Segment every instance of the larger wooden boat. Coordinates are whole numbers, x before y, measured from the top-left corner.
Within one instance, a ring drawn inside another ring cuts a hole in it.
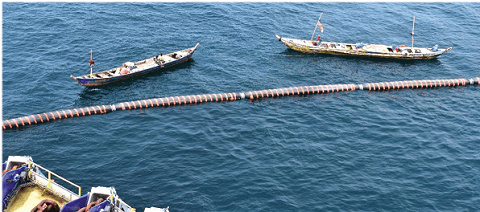
[[[199,45],[198,42],[194,47],[174,52],[167,54],[163,54],[135,62],[126,62],[120,67],[113,68],[108,70],[95,73],[92,73],[94,62],[91,55],[90,64],[90,73],[82,76],[74,77],[72,74],[70,77],[77,81],[80,84],[84,86],[91,87],[100,86],[113,83],[131,78],[136,77],[143,75],[152,73],[159,70],[178,65],[187,61],[191,58],[193,54]]]
[[[410,46],[403,45],[393,46],[378,44],[352,43],[327,42],[321,41],[319,36],[317,40],[313,40],[317,26],[323,33],[323,26],[320,22],[321,14],[310,40],[306,40],[289,38],[285,38],[278,35],[275,35],[280,42],[291,49],[299,52],[349,56],[360,57],[385,58],[390,59],[419,60],[427,60],[436,58],[452,49],[452,47],[444,49],[438,48],[438,44],[431,48],[421,47],[414,47],[414,30],[415,16],[414,18],[411,36],[412,34],[412,45]]]
[[[136,210],[120,199],[116,191],[113,187],[104,187],[100,186],[91,188],[90,192],[83,195],[81,187],[52,172],[49,170],[33,162],[32,158],[28,156],[9,156],[7,161],[3,163],[2,182],[3,187],[2,204],[2,211],[7,212],[43,211],[46,212],[84,212],[88,211],[93,212],[107,211],[124,212],[135,212]],[[152,207],[145,208],[144,212],[168,212],[169,208],[163,208]],[[74,188],[74,191],[68,188]],[[46,177],[43,173],[47,174]]]

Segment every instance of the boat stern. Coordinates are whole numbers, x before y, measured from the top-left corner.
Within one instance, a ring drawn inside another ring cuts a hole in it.
[[[16,165],[16,167],[20,167],[29,163],[33,162],[33,159],[29,156],[9,156],[6,163],[6,167],[4,167],[4,170],[12,170]]]
[[[437,49],[435,52],[433,47],[431,50],[432,51],[434,52],[434,58],[438,58],[437,57],[446,53],[452,49],[452,47],[449,47],[445,49]]]
[[[100,78],[94,79],[96,78],[87,78],[90,74],[87,75],[82,76],[78,77],[74,77],[73,75],[69,76],[76,81],[81,85],[87,87],[93,87],[102,85],[110,83],[110,81],[108,80],[115,81],[110,78],[104,79]]]
[[[275,35],[275,36],[280,42],[282,37],[276,34]]]
[[[451,50],[453,47],[449,47],[442,53],[445,53]]]
[[[80,85],[87,86],[89,82],[89,80],[81,77],[76,77],[72,75],[69,76],[80,84]]]
[[[199,46],[201,44],[197,43],[196,45],[188,50],[188,57],[191,58],[191,57],[196,50]]]
[[[33,208],[43,207],[45,204],[50,205],[57,205],[60,212],[72,212],[84,209],[86,211],[112,211],[135,212],[136,210],[120,199],[114,187],[104,187],[100,186],[91,188],[91,191],[81,197],[81,187],[71,182],[34,162],[30,156],[9,156],[7,160],[3,164],[4,173],[2,177],[3,188],[2,203],[2,211],[29,211]],[[168,212],[170,208],[160,208],[152,207],[145,209],[145,212]],[[65,186],[78,188],[78,194],[70,190]],[[46,177],[43,173],[47,173]]]

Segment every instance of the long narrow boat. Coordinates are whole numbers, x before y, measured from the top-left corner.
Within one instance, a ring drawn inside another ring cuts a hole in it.
[[[285,38],[278,35],[275,35],[277,39],[289,48],[295,51],[306,53],[314,53],[335,55],[339,55],[359,57],[384,58],[391,59],[418,60],[427,60],[436,58],[452,49],[452,47],[444,49],[438,48],[438,44],[431,48],[419,47],[413,47],[414,39],[413,37],[414,33],[415,16],[414,18],[411,35],[412,35],[412,45],[410,46],[403,45],[393,46],[378,44],[352,43],[326,42],[320,41],[320,35],[318,40],[312,40],[318,26],[323,33],[323,25],[320,23],[321,15],[317,22],[314,32],[310,40],[306,40],[289,38]]]
[[[81,196],[82,191],[81,187],[52,172],[49,170],[33,162],[32,158],[28,156],[9,156],[7,161],[3,164],[2,183],[3,187],[2,204],[2,211],[7,212],[41,211],[58,212],[98,212],[102,211],[119,212],[135,212],[136,210],[120,199],[113,187],[104,187],[100,186],[91,188],[91,191]],[[161,208],[152,207],[145,208],[144,212],[169,212],[168,208]],[[66,187],[78,189],[77,191],[72,191]],[[43,175],[44,171],[48,176]]]
[[[199,45],[198,42],[194,47],[174,52],[167,54],[162,54],[136,62],[125,62],[122,66],[99,72],[92,73],[92,69],[94,64],[92,57],[90,60],[90,67],[91,73],[82,76],[74,77],[72,74],[70,77],[77,81],[80,84],[84,86],[91,87],[100,86],[117,82],[136,77],[152,73],[159,70],[178,65],[187,61],[191,58],[193,54]]]

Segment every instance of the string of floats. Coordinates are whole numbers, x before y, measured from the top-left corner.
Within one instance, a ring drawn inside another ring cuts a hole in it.
[[[120,110],[133,110],[154,107],[165,107],[212,102],[234,101],[244,99],[248,99],[252,100],[264,98],[269,98],[298,95],[319,94],[360,90],[377,91],[383,91],[397,89],[413,89],[426,88],[451,87],[473,85],[480,85],[480,77],[468,79],[461,78],[453,79],[418,80],[385,82],[358,84],[344,84],[324,85],[304,86],[252,91],[240,93],[226,93],[177,96],[131,101],[119,103],[111,105],[102,105],[48,112],[11,119],[3,121],[3,130],[11,129],[54,121],[69,118],[93,115],[103,114]]]

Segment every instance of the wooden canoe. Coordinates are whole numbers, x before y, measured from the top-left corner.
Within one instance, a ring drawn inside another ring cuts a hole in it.
[[[194,47],[170,53],[156,56],[139,61],[135,62],[125,62],[121,67],[117,67],[107,70],[103,71],[76,77],[72,75],[70,77],[77,81],[81,85],[89,87],[93,87],[105,85],[152,73],[159,70],[178,65],[187,61],[191,58],[193,54],[199,45],[198,42]]]
[[[339,55],[359,57],[385,58],[392,59],[417,60],[427,60],[436,58],[452,49],[452,47],[444,49],[439,48],[436,46],[432,48],[418,47],[409,47],[404,45],[400,46],[391,46],[379,44],[349,43],[325,42],[320,42],[313,40],[308,40],[285,38],[278,35],[275,35],[279,41],[289,48],[296,51],[306,53],[314,53],[335,55]]]

